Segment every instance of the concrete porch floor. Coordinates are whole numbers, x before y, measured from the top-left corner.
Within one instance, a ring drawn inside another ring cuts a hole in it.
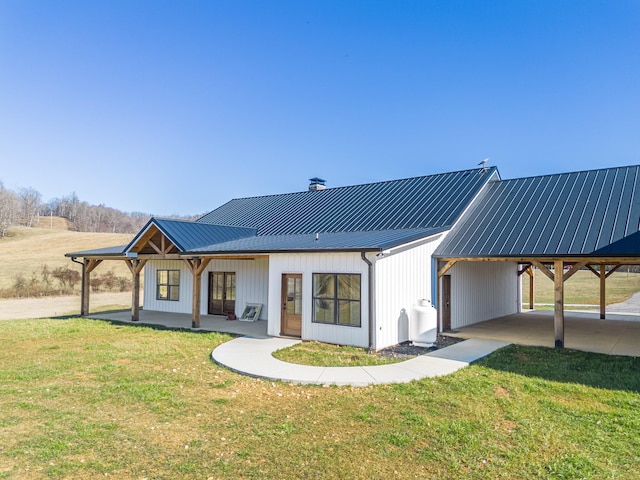
[[[135,322],[131,321],[131,310],[124,311],[108,312],[97,313],[88,315],[89,318],[107,320],[125,324],[138,325],[145,325],[176,329],[179,328],[197,331],[220,332],[253,337],[256,338],[267,338],[267,321],[260,320],[253,322],[249,322],[237,320],[227,320],[226,316],[210,315],[202,315],[200,319],[200,329],[191,329],[192,321],[191,314],[183,314],[140,310],[139,321]]]
[[[570,311],[565,311],[565,348],[615,355],[640,356],[640,314],[608,314],[605,320],[599,319],[599,313]],[[554,323],[552,311],[533,311],[497,318],[466,327],[461,327],[445,334],[466,339],[473,338],[492,339],[522,345],[554,347]]]

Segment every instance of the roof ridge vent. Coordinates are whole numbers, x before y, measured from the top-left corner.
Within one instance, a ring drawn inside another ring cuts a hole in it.
[[[309,179],[310,183],[308,189],[310,191],[317,191],[324,190],[327,188],[325,184],[326,180],[316,177],[312,177],[314,178]]]

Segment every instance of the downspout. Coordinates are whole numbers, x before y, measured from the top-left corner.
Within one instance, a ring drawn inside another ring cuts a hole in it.
[[[375,293],[375,272],[374,265],[366,256],[366,252],[361,250],[361,257],[368,267],[368,317],[369,339],[369,346],[367,350],[368,353],[374,353],[374,334],[375,336],[374,321],[375,316],[374,313],[375,303],[374,299]]]

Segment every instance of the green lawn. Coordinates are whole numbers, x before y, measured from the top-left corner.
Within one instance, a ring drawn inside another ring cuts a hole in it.
[[[407,358],[394,358],[367,354],[366,349],[350,346],[345,346],[335,345],[312,341],[304,341],[293,346],[279,350],[272,354],[276,358],[291,363],[306,365],[331,367],[336,366],[364,366],[381,365],[399,362]]]
[[[227,335],[164,331],[81,319],[0,322],[0,478],[24,479],[57,478],[89,479],[102,478],[134,479],[283,478],[337,479],[362,478],[567,478],[638,478],[640,467],[640,359],[511,346],[472,366],[449,376],[404,384],[361,388],[289,385],[241,376],[210,362],[212,348],[231,338]]]
[[[599,278],[588,270],[580,270],[565,283],[565,304],[592,305],[599,305],[600,300],[599,285]],[[625,301],[632,295],[640,290],[640,273],[628,273],[623,270],[627,267],[622,267],[622,271],[615,272],[606,280],[606,303],[610,304]],[[534,283],[534,299],[536,304],[554,304],[554,283],[536,268]],[[522,289],[523,303],[528,306],[529,300],[529,275],[525,273],[522,277]]]

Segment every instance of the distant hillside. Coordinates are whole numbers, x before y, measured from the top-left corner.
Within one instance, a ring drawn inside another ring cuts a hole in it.
[[[92,205],[79,199],[75,193],[59,198],[55,198],[46,203],[42,202],[41,194],[33,188],[23,188],[16,192],[6,188],[0,180],[0,238],[6,235],[10,227],[21,226],[39,228],[51,228],[55,218],[54,229],[66,229],[83,232],[136,233],[147,223],[151,215],[140,212],[125,212],[102,205]],[[172,215],[169,217],[184,220],[194,220],[202,215],[178,216]]]
[[[82,268],[63,255],[69,252],[127,244],[133,239],[133,234],[103,233],[97,233],[69,231],[66,219],[55,217],[41,217],[39,228],[17,227],[10,227],[7,232],[7,236],[0,239],[0,288],[7,288],[13,286],[17,275],[21,274],[25,277],[30,277],[33,272],[40,272],[43,266],[47,265],[50,270],[60,267],[67,267],[72,268],[80,272]],[[130,273],[124,262],[117,262],[105,262],[95,270],[96,274],[101,274],[113,269],[115,275],[130,278]]]

